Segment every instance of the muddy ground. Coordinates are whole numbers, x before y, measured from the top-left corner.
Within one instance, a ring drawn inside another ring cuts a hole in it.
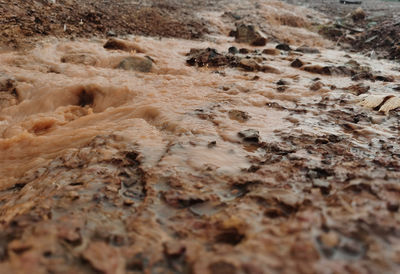
[[[172,1],[32,1],[0,0],[0,34],[3,46],[0,55],[0,273],[185,273],[189,274],[334,273],[398,273],[400,268],[400,123],[400,68],[398,63],[358,54],[354,43],[347,51],[317,34],[321,26],[332,24],[332,15],[344,16],[352,8],[329,2],[333,11],[327,15],[273,1]],[[315,8],[323,10],[327,2],[314,2]],[[352,22],[352,27],[363,28],[366,22]],[[384,18],[375,20],[383,27]]]
[[[354,1],[348,1],[330,0],[326,1],[302,0],[287,0],[288,3],[305,6],[315,9],[322,12],[332,18],[333,22],[325,32],[323,27],[320,28],[320,33],[344,46],[348,50],[360,51],[366,54],[370,54],[373,50],[377,57],[400,60],[400,1],[391,1],[371,0],[355,1],[360,3],[353,4],[349,3]],[[360,17],[352,15],[357,8],[361,8],[363,12]]]
[[[114,35],[139,34],[143,35],[169,37],[178,37],[190,39],[197,38],[208,31],[205,22],[194,14],[199,10],[198,6],[207,6],[207,1],[201,1],[203,5],[199,5],[196,1],[149,1],[130,1],[124,0],[120,1],[62,0],[53,1],[47,0],[30,0],[26,1],[20,0],[0,1],[0,27],[1,43],[12,48],[25,45],[30,41],[46,36],[69,37],[69,38]]]

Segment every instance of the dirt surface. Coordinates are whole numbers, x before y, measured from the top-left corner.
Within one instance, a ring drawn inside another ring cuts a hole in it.
[[[117,274],[130,273],[241,274],[284,273],[398,273],[400,268],[400,111],[400,70],[397,63],[342,50],[313,31],[332,20],[318,12],[273,1],[240,0],[220,1],[55,1],[0,1],[2,40],[9,48],[0,53],[0,273],[94,273]],[[108,39],[110,31],[119,38]]]
[[[333,20],[332,24],[320,27],[320,33],[340,44],[345,42],[344,48],[355,51],[359,51],[370,55],[372,51],[376,57],[400,60],[400,1],[363,0],[360,4],[344,4],[337,0],[320,1],[288,0],[288,3],[305,6],[318,10],[330,16]],[[354,16],[355,10],[360,7],[364,14],[360,17]],[[350,47],[346,46],[350,43]]]
[[[2,0],[0,4],[0,27],[1,43],[11,47],[16,47],[29,42],[29,38],[38,38],[48,36],[66,37],[70,38],[77,37],[91,37],[96,36],[136,34],[167,37],[177,37],[191,39],[200,37],[208,31],[205,22],[195,15],[199,5],[189,1],[167,1],[163,2],[155,1],[129,1],[125,0],[119,1],[93,0],[58,0],[53,2],[49,0]],[[207,1],[201,1],[203,6],[207,6]]]

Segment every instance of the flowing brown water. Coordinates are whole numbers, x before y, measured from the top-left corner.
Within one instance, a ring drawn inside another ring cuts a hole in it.
[[[186,65],[187,54],[191,48],[214,48],[224,53],[232,46],[254,48],[240,44],[225,36],[212,36],[212,42],[130,37],[144,53],[103,49],[104,40],[65,41],[50,39],[29,52],[0,52],[1,73],[11,76],[16,80],[16,99],[0,109],[0,214],[3,225],[19,225],[18,217],[35,210],[51,211],[43,226],[8,244],[8,254],[16,254],[28,244],[30,257],[46,251],[46,244],[33,243],[32,236],[47,239],[52,247],[51,254],[62,254],[55,238],[60,237],[72,244],[79,238],[79,243],[72,253],[75,258],[80,256],[105,273],[124,273],[124,269],[146,269],[146,265],[132,266],[132,256],[145,256],[154,270],[166,251],[171,269],[192,268],[197,273],[226,271],[241,264],[243,273],[259,273],[258,269],[275,271],[296,269],[305,260],[321,271],[326,265],[341,272],[352,261],[360,259],[355,267],[361,271],[365,258],[367,237],[379,251],[384,245],[380,235],[354,237],[352,230],[345,225],[352,217],[367,218],[367,212],[376,204],[396,200],[399,195],[384,188],[378,198],[361,196],[352,201],[347,189],[358,161],[376,158],[380,152],[378,141],[390,143],[397,150],[398,129],[395,116],[387,116],[359,105],[364,97],[354,95],[345,88],[355,83],[348,77],[320,75],[292,67],[290,63],[298,57],[307,64],[327,66],[343,65],[352,59],[398,81],[400,74],[393,70],[395,64],[356,55],[349,55],[337,49],[321,49],[320,55],[282,52],[276,56],[259,54],[267,64],[277,69],[279,73],[248,72],[235,67],[199,68]],[[325,225],[341,235],[342,246],[335,251],[336,265],[322,255],[324,251],[319,239]],[[115,69],[120,61],[129,56],[150,56],[154,63],[151,72],[145,73]],[[371,176],[372,186],[386,175],[385,185],[398,177],[397,172],[365,167],[360,176]],[[23,270],[34,266],[39,274],[45,266],[25,261],[24,256],[9,255],[11,262],[2,266]],[[390,83],[367,81],[371,88],[369,94],[395,94]],[[300,37],[307,37],[307,45],[329,45],[326,41],[306,30],[291,28]],[[119,236],[123,248],[105,247],[98,243],[104,232]],[[97,249],[114,254],[116,269],[103,266],[95,253]],[[244,142],[238,133],[248,129],[258,130],[260,139],[257,144]],[[321,178],[338,180],[329,187],[333,198],[325,201],[323,192],[327,187],[314,182],[313,172],[317,173],[315,181]],[[212,13],[203,15],[213,19],[215,26],[226,31],[230,28]],[[386,255],[370,253],[387,263],[386,269],[396,269],[395,259],[386,260]],[[330,156],[334,162],[335,175],[321,169]],[[181,246],[185,247],[190,262],[177,261]],[[282,78],[290,83],[285,91],[278,92],[276,83]],[[323,146],[337,138],[346,142],[329,149]],[[317,76],[324,84],[320,90],[310,90]],[[73,228],[60,231],[66,219],[72,218]],[[168,252],[165,242],[179,239],[179,248],[172,246]],[[390,219],[386,209],[379,205],[381,217]],[[241,120],[235,116],[238,110],[249,118]],[[284,256],[292,258],[297,263],[285,264]],[[390,257],[397,255],[395,248],[389,248]],[[349,252],[343,247],[348,245],[357,250]],[[275,48],[275,43],[269,43],[266,48]],[[311,211],[310,203],[319,210]],[[372,263],[371,270],[380,268]]]

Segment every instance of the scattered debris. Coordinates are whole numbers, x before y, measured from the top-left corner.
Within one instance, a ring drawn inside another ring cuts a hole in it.
[[[192,66],[196,65],[200,67],[207,66],[213,67],[224,66],[231,64],[235,64],[238,62],[238,58],[234,56],[223,55],[223,54],[218,53],[216,49],[211,48],[207,48],[205,49],[191,49],[188,55],[187,64],[191,65]]]

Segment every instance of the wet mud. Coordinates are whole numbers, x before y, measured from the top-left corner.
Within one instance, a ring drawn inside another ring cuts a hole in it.
[[[200,39],[162,38],[130,35],[111,40],[102,37],[74,40],[47,37],[32,49],[2,51],[0,55],[0,272],[7,273],[296,273],[397,273],[400,263],[400,226],[399,221],[400,180],[399,111],[400,104],[398,64],[343,51],[307,28],[313,21],[307,20],[318,13],[306,10],[299,23],[288,15],[288,5],[279,2],[246,1],[227,5],[225,10],[203,11],[211,30],[219,30]],[[254,36],[239,42],[229,32],[238,30],[237,17],[254,10],[256,4],[258,10],[242,20],[245,25],[258,16],[265,18],[265,25],[257,23],[257,30],[267,41],[265,45],[254,44]],[[324,20],[322,15],[312,20]]]

